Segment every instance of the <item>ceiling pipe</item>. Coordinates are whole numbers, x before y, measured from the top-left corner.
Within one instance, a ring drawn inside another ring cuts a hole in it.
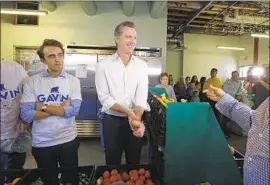
[[[153,1],[151,2],[150,3],[150,13],[151,17],[155,19],[158,18],[162,17],[164,14],[165,13],[167,12],[167,1]]]
[[[83,10],[87,15],[92,16],[96,15],[97,13],[98,8],[97,7],[96,3],[93,1],[82,1],[80,2],[79,2]]]
[[[261,9],[258,7],[253,7],[243,6],[237,5],[239,6],[234,6],[230,8],[233,9],[238,9],[249,10],[254,11],[258,11]],[[225,8],[229,6],[229,4],[225,5],[227,4],[221,4],[213,3],[211,6],[219,8]]]
[[[135,9],[135,1],[122,1],[122,5],[123,13],[128,17],[130,17],[134,15]]]
[[[268,26],[269,24],[268,20],[270,19],[267,17],[253,16],[243,15],[239,15],[238,10],[234,10],[234,18],[229,17],[229,15],[225,15],[223,21],[224,19],[224,22],[234,23],[243,24],[264,25]]]
[[[171,10],[175,10],[186,11],[191,12],[195,9],[184,7],[170,6],[168,6],[168,9]]]
[[[52,12],[56,10],[57,9],[57,5],[56,2],[52,1],[41,1],[40,4],[49,11]]]
[[[176,37],[180,35],[185,29],[186,28],[188,27],[191,22],[195,19],[203,12],[211,5],[213,1],[211,1],[209,2],[200,9],[196,14],[196,15],[193,16],[187,23],[183,28],[184,29],[179,29],[173,37]]]

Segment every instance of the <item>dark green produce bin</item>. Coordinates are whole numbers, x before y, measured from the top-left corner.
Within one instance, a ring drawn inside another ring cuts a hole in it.
[[[22,178],[20,180],[16,185],[43,185],[43,182],[41,178],[42,174],[46,173],[56,174],[54,173],[58,174],[59,185],[63,185],[62,184],[60,179],[61,173],[66,172],[71,172],[77,174],[78,179],[77,182],[78,183],[70,183],[67,185],[89,185],[92,181],[93,176],[94,174],[95,166],[81,166],[77,167],[58,168],[54,169],[33,169],[31,170]]]

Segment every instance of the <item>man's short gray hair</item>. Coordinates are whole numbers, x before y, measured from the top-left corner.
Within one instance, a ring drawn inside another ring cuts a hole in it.
[[[114,31],[114,36],[119,37],[121,36],[122,32],[122,28],[125,27],[135,28],[135,26],[134,22],[128,21],[124,21],[126,22],[122,22],[118,25],[117,26]]]

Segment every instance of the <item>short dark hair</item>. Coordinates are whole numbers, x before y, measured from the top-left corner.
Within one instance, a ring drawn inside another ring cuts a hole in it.
[[[185,79],[185,80],[190,79],[190,76],[187,76]]]
[[[45,39],[42,44],[37,51],[38,56],[39,54],[40,59],[44,59],[44,49],[46,46],[50,46],[59,47],[63,52],[64,55],[64,51],[63,44],[56,40],[52,39]]]
[[[239,72],[238,71],[234,71],[231,73],[231,77],[234,73],[237,73],[239,76]]]
[[[134,22],[129,21],[126,21],[122,22],[116,26],[115,30],[114,31],[114,36],[115,36],[119,37],[122,33],[122,28],[125,27],[136,28]]]
[[[214,70],[217,74],[218,70],[215,68],[213,68],[212,67],[211,72],[214,72]]]

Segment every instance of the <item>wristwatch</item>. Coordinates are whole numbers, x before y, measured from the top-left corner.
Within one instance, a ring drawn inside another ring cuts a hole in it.
[[[42,111],[46,111],[44,110],[48,107],[45,105],[44,104],[41,108]]]

